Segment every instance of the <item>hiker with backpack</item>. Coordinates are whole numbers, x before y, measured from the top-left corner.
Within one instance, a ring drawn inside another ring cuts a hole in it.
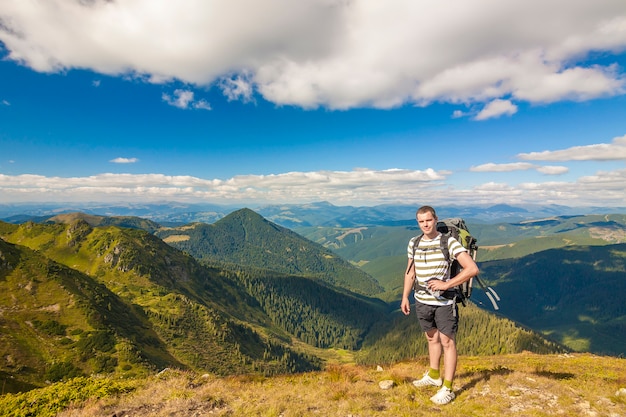
[[[406,315],[410,314],[410,294],[414,289],[415,307],[419,323],[427,338],[430,368],[421,379],[412,382],[417,387],[433,386],[441,387],[430,400],[441,405],[450,403],[456,397],[451,387],[457,364],[457,352],[455,339],[458,327],[458,314],[457,299],[459,295],[455,289],[478,274],[478,268],[474,260],[460,242],[452,236],[444,235],[437,229],[438,220],[435,210],[429,206],[421,206],[416,213],[417,222],[423,234],[410,240],[408,246],[408,263],[404,279],[404,286],[400,310]],[[460,267],[450,277],[452,261],[457,261]],[[444,373],[440,373],[440,361],[443,352]],[[447,254],[442,249],[442,238],[444,243]]]

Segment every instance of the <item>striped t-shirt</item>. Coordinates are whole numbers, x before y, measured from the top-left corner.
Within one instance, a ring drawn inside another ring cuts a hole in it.
[[[433,239],[429,241],[424,235],[420,240],[417,248],[413,249],[416,237],[412,238],[409,242],[407,249],[409,259],[413,258],[417,282],[421,286],[425,287],[428,280],[434,278],[444,280],[449,279],[449,265],[441,249],[441,233]],[[455,301],[440,297],[435,297],[427,291],[419,289],[415,294],[415,299],[422,303],[436,306],[452,304]],[[450,236],[448,239],[448,250],[452,259],[456,259],[457,255],[467,251],[457,240]]]

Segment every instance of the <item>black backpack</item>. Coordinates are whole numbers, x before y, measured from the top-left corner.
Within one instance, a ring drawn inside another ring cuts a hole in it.
[[[448,248],[448,238],[452,235],[468,252],[468,253],[475,261],[478,248],[477,243],[477,239],[471,235],[463,219],[459,218],[449,218],[438,221],[437,225],[437,229],[442,235],[440,241],[442,253],[450,265],[448,272],[448,278],[457,275],[462,268],[458,262],[451,258]],[[462,284],[454,288],[450,297],[445,296],[466,305],[466,300],[470,299],[473,287],[473,282],[476,281],[481,287],[491,302],[495,310],[500,309],[495,300],[500,301],[498,294],[490,287],[484,285],[477,275]],[[413,238],[413,258],[415,255],[415,251],[423,235],[419,235]]]

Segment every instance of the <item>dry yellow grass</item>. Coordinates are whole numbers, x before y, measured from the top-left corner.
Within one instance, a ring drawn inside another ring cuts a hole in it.
[[[122,397],[84,403],[62,413],[58,417],[189,416],[418,416],[436,415],[442,417],[453,416],[582,416],[609,417],[626,416],[626,398],[615,393],[626,386],[626,359],[585,355],[548,355],[520,354],[516,355],[481,357],[461,357],[454,386],[457,397],[450,405],[438,406],[428,400],[437,388],[416,389],[410,382],[421,375],[427,366],[427,358],[419,358],[413,362],[398,363],[382,369],[345,364],[332,365],[322,372],[272,377],[244,376],[220,378],[177,371],[167,371],[142,382],[136,391]],[[382,390],[378,383],[384,380],[394,380],[395,386],[388,390]]]
[[[188,235],[171,235],[169,236],[162,239],[162,240],[167,243],[178,242],[190,240],[190,236]]]

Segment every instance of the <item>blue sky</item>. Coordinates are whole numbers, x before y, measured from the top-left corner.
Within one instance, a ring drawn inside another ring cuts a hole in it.
[[[148,0],[28,2],[9,0],[0,3],[0,203],[51,202],[202,202],[224,204],[304,203],[324,200],[339,205],[371,205],[387,203],[444,204],[549,204],[626,207],[626,11],[623,0],[571,1],[522,1],[468,0],[464,2],[408,0],[373,1],[307,0],[158,1]]]

